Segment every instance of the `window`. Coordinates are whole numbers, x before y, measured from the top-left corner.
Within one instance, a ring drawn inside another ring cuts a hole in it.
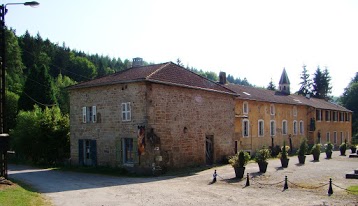
[[[296,135],[297,135],[297,121],[295,121],[297,120],[293,121],[293,134]]]
[[[258,135],[259,137],[263,137],[264,135],[264,120],[259,120],[258,123]]]
[[[131,121],[131,111],[130,102],[126,102],[128,103],[122,103],[122,121]]]
[[[131,138],[124,138],[123,150],[124,154],[123,153],[124,163],[134,163],[134,154],[133,143],[133,139]]]
[[[295,116],[296,118],[297,114],[297,107],[295,105],[293,108],[293,116]]]
[[[248,102],[244,102],[243,105],[243,114],[248,114],[248,110],[249,112],[248,107]]]
[[[304,132],[304,125],[302,119],[299,123],[299,133],[302,135]]]
[[[330,111],[326,110],[325,113],[325,119],[326,121],[330,121],[331,117],[330,119],[331,116]]]
[[[82,109],[83,119],[83,123],[87,123],[91,122],[95,123],[97,121],[97,117],[96,106],[91,106],[89,107],[83,107]]]
[[[344,136],[342,130],[340,133],[340,144],[344,143],[343,142]]]
[[[326,141],[327,143],[330,142],[330,133],[328,131],[326,134]]]
[[[346,113],[346,121],[348,121],[349,123],[350,119],[350,114],[348,113]]]
[[[321,121],[322,119],[322,114],[320,109],[316,109],[316,119],[317,121]]]
[[[287,135],[287,120],[283,120],[282,123],[282,133],[283,135]]]
[[[342,112],[340,112],[339,119],[339,121],[343,122],[344,120],[344,113]]]
[[[270,113],[271,115],[275,115],[275,107],[272,103],[270,106]]]
[[[275,136],[275,132],[276,128],[275,122],[276,121],[272,120],[270,122],[270,134],[271,136]]]
[[[337,144],[337,133],[338,132],[334,131],[334,142],[332,143]]]
[[[333,121],[338,121],[338,113],[339,112],[335,111],[333,113]]]
[[[248,137],[249,135],[249,120],[248,119],[244,119],[243,122],[242,126],[243,128],[242,132],[243,130],[243,137]]]

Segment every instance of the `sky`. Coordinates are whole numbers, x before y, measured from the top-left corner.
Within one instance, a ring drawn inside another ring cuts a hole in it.
[[[91,54],[107,55],[114,58],[129,59],[140,56],[147,62],[160,63],[181,60],[184,65],[207,71],[219,72],[223,71],[241,79],[246,78],[250,83],[260,87],[267,87],[271,78],[277,87],[282,72],[285,67],[291,83],[291,92],[298,91],[302,66],[306,65],[311,78],[319,65],[322,70],[327,67],[331,75],[332,95],[340,96],[358,70],[358,1],[354,0],[224,0],[107,0],[98,1],[90,0],[63,0],[59,1],[37,0],[40,4],[36,9],[19,5],[9,5],[5,20],[7,26],[15,29],[18,36],[23,35],[27,29],[32,35],[40,34],[42,38],[61,45],[65,43],[69,48]],[[1,5],[20,1],[0,1]]]

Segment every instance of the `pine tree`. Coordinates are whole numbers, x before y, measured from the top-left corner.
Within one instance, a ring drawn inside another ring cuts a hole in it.
[[[275,91],[276,89],[276,87],[273,82],[272,77],[269,83],[269,84],[266,89],[269,90]]]
[[[53,82],[51,77],[48,73],[49,68],[46,63],[48,56],[46,59],[46,54],[42,53],[39,58],[38,62],[39,66],[36,64],[30,69],[30,73],[25,83],[24,88],[19,100],[18,105],[19,110],[23,110],[28,111],[33,109],[35,104],[39,105],[41,108],[45,108],[47,106],[51,106],[57,104],[56,98],[54,93]]]
[[[309,76],[308,72],[306,68],[306,65],[303,65],[303,70],[300,77],[301,80],[300,85],[301,85],[299,91],[297,93],[300,95],[306,96],[307,94],[311,94],[312,81],[309,79],[310,75]]]

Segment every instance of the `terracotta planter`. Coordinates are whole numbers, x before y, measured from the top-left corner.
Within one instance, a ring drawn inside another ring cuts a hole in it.
[[[259,172],[262,173],[266,173],[267,168],[268,164],[268,162],[260,162],[258,163],[259,167]]]
[[[299,164],[305,164],[306,155],[305,157],[305,155],[303,156],[298,156]]]
[[[328,151],[330,152],[326,152],[326,157],[327,159],[331,159],[332,157],[332,151]]]
[[[287,158],[284,159],[284,158],[279,159],[281,160],[281,164],[283,168],[287,168],[288,167],[289,159]]]
[[[244,175],[245,169],[245,167],[236,167],[234,168],[235,172],[236,178],[242,179]]]

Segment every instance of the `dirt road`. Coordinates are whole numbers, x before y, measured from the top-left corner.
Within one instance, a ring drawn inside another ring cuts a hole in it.
[[[358,158],[350,158],[341,156],[335,151],[331,160],[324,159],[325,154],[321,154],[320,162],[313,162],[311,155],[307,156],[306,165],[298,165],[297,157],[291,157],[288,168],[282,169],[279,159],[270,160],[268,169],[265,174],[258,173],[258,167],[256,163],[247,164],[246,172],[250,173],[250,186],[245,188],[246,180],[237,181],[234,177],[234,170],[229,166],[218,167],[182,177],[169,176],[148,178],[139,178],[117,177],[40,169],[32,168],[27,166],[9,165],[9,178],[22,181],[32,186],[37,190],[50,198],[54,205],[94,205],[98,206],[121,205],[358,205],[358,197],[350,194],[340,188],[333,186],[334,195],[327,196],[329,177],[333,179],[334,184],[343,188],[353,185],[358,185],[358,179],[345,179],[345,173],[353,173],[353,169],[358,169]],[[219,174],[218,181],[214,184],[209,184],[215,168]],[[289,177],[288,190],[283,190],[285,176]],[[320,187],[313,189],[309,188]]]

